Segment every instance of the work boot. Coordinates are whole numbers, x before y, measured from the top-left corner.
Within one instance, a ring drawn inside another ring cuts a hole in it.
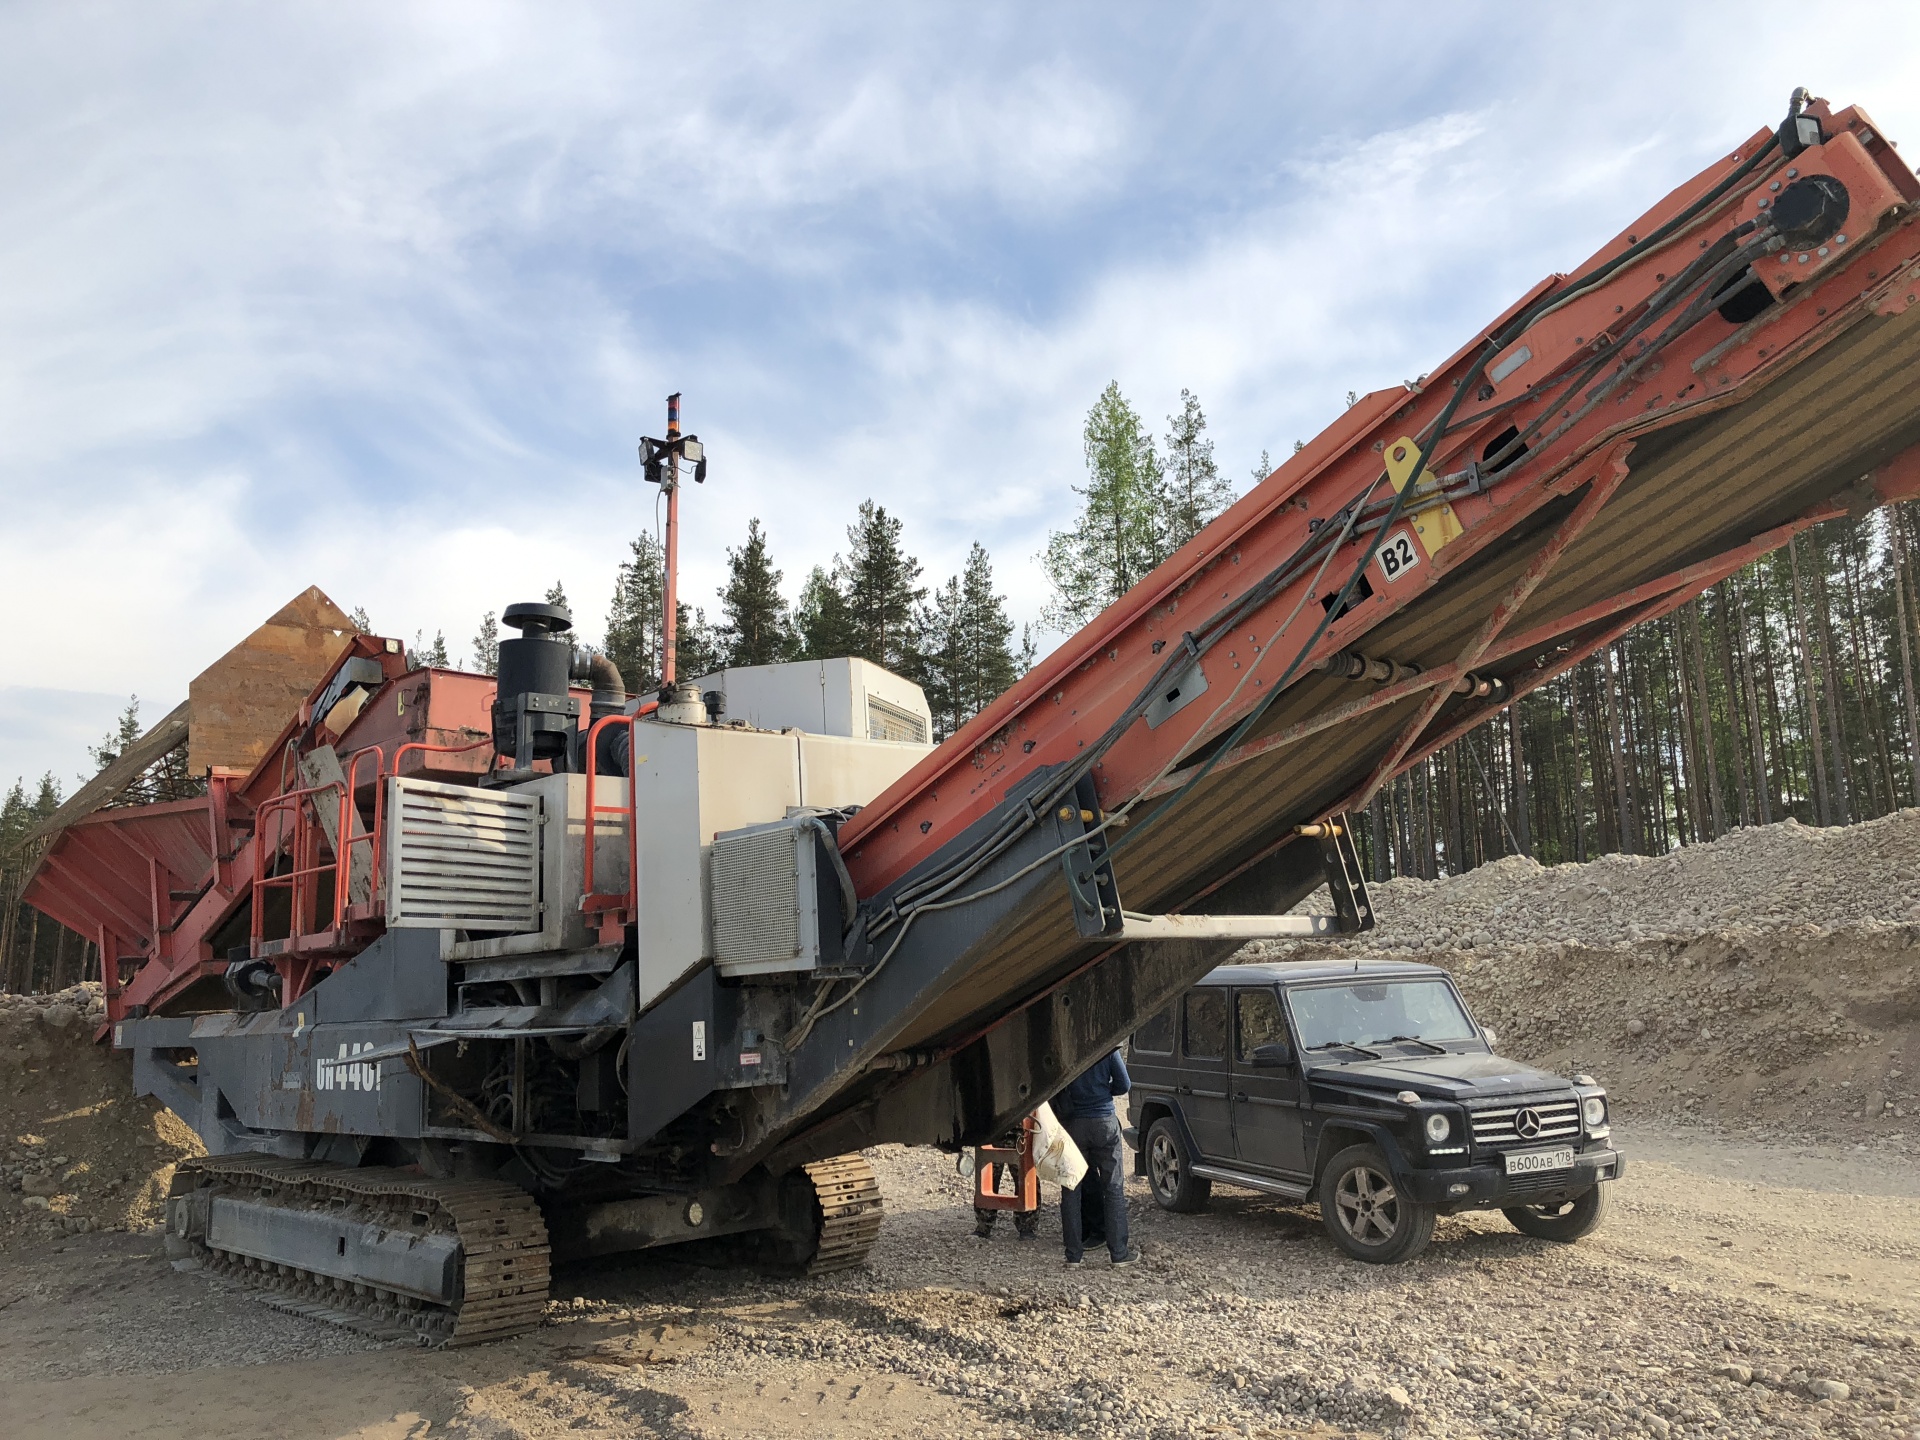
[[[996,1216],[994,1212],[976,1210],[976,1220],[973,1232],[976,1238],[984,1239],[990,1239],[993,1233]]]
[[[1020,1240],[1036,1240],[1038,1236],[1038,1211],[1016,1212],[1015,1219],[1016,1234]]]

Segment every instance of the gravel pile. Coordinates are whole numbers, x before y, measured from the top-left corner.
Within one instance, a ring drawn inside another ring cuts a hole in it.
[[[1330,953],[1433,963],[1450,970],[1478,1017],[1497,1031],[1502,1052],[1555,1071],[1590,1071],[1628,1112],[1899,1146],[1920,1130],[1920,809],[1855,826],[1816,830],[1791,822],[1749,829],[1663,857],[1607,856],[1585,865],[1544,867],[1518,856],[1435,882],[1399,880],[1373,887],[1377,928],[1330,945],[1263,943],[1247,947],[1241,960],[1325,959]],[[1299,908],[1312,911],[1329,905],[1324,890]]]
[[[1920,808],[1851,826],[1813,829],[1793,821],[1733,831],[1712,844],[1689,846],[1660,857],[1608,855],[1582,865],[1543,866],[1526,857],[1507,857],[1464,874],[1430,882],[1400,878],[1372,887],[1378,927],[1355,942],[1364,949],[1393,952],[1488,948],[1549,942],[1612,946],[1652,939],[1683,938],[1733,927],[1836,926],[1920,923]],[[1331,905],[1323,889],[1298,909],[1323,910]]]
[[[49,996],[0,995],[0,1243],[94,1230],[141,1230],[159,1222],[174,1163],[202,1148],[183,1122],[151,1101],[133,1097],[130,1056],[95,1043],[105,1012],[98,984],[88,983]]]

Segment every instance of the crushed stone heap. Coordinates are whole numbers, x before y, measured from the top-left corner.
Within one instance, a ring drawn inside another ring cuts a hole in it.
[[[133,1096],[130,1057],[95,1042],[105,1014],[99,984],[90,982],[47,996],[0,994],[0,1244],[41,1235],[104,1229],[144,1230],[160,1221],[174,1164],[203,1149],[186,1124],[151,1100]]]
[[[1661,1115],[1812,1137],[1904,1144],[1920,1121],[1920,809],[1857,825],[1816,830],[1792,821],[1744,830],[1660,857],[1609,855],[1588,863],[1547,867],[1517,856],[1438,881],[1396,880],[1372,887],[1376,930],[1334,942],[1258,942],[1239,953],[1241,961],[1325,959],[1332,954],[1433,963],[1450,970],[1478,1017],[1497,1032],[1504,1053],[1561,1073],[1589,1070],[1633,1115]],[[1331,903],[1324,888],[1297,909],[1325,913]]]
[[[1920,808],[1851,826],[1814,829],[1794,821],[1736,830],[1709,844],[1688,846],[1664,856],[1606,855],[1585,864],[1544,866],[1527,857],[1507,857],[1460,875],[1433,881],[1398,879],[1371,886],[1378,926],[1352,944],[1375,950],[1421,951],[1555,942],[1607,946],[1744,928],[1920,923]],[[1325,912],[1331,904],[1324,888],[1296,909]]]

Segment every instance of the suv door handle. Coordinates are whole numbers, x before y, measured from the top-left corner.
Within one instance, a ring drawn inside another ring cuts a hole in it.
[[[1246,1092],[1236,1092],[1234,1097],[1236,1101],[1245,1102],[1250,1098]]]
[[[1181,1085],[1176,1088],[1176,1094],[1187,1095],[1193,1094],[1191,1086]]]

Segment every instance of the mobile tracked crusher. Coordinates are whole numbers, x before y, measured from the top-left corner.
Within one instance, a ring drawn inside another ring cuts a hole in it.
[[[100,944],[113,1044],[133,1052],[135,1082],[195,1127],[210,1155],[180,1168],[168,1216],[175,1247],[313,1312],[458,1343],[530,1326],[544,1303],[549,1258],[690,1241],[717,1253],[826,1269],[858,1263],[879,1228],[881,1199],[859,1149],[883,1141],[956,1146],[991,1139],[1251,937],[1358,929],[1372,923],[1342,816],[1402,770],[1642,621],[1666,613],[1810,524],[1920,493],[1920,185],[1867,115],[1796,95],[1786,122],[1757,131],[1607,242],[1575,275],[1545,278],[1417,385],[1368,394],[1162,566],[937,749],[915,687],[857,661],[727,672],[636,704],[606,663],[573,653],[559,613],[523,605],[495,677],[409,668],[395,642],[351,634],[251,770],[210,768],[205,799],[95,809],[112,786],[91,786],[57,821],[28,900]],[[694,449],[672,431],[647,457],[670,491]],[[1284,915],[1326,878],[1338,916]]]

